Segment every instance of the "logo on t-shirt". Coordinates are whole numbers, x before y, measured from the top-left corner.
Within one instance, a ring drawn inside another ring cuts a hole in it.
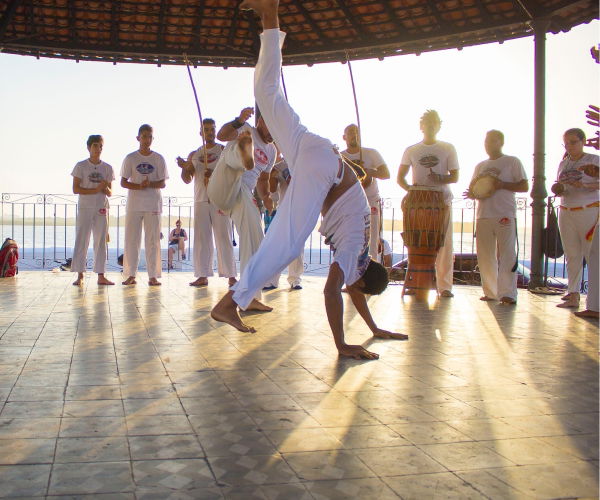
[[[212,153],[208,153],[206,156],[206,160],[208,161],[204,162],[205,158],[203,153],[200,153],[201,162],[204,164],[210,164],[218,160],[219,156],[218,154]]]
[[[559,182],[577,182],[582,180],[583,174],[582,172],[576,169],[569,169],[561,172],[559,176]]]
[[[139,173],[143,175],[148,175],[152,173],[155,169],[153,165],[145,163],[137,164],[136,171]]]
[[[255,148],[254,155],[254,157],[255,163],[263,165],[267,165],[268,161],[268,157],[264,151],[258,148]]]
[[[434,155],[427,155],[425,156],[424,156],[419,159],[419,163],[422,167],[430,169],[432,169],[439,164],[440,161],[438,157]]]
[[[91,172],[88,177],[89,182],[94,183],[98,183],[102,182],[103,178],[101,174],[99,172],[95,171],[93,172]]]

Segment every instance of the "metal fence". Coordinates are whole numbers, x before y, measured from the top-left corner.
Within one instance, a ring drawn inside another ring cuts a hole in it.
[[[45,194],[3,193],[1,203],[1,224],[2,238],[11,237],[18,242],[21,256],[20,267],[24,269],[51,269],[63,264],[72,256],[77,220],[77,196],[70,194]],[[168,271],[167,260],[168,235],[178,218],[189,235],[188,246],[193,240],[193,197],[164,196],[162,224],[164,236],[162,242],[163,268]],[[475,203],[471,200],[455,199],[453,203],[453,241],[455,254],[475,253]],[[382,200],[382,236],[391,245],[394,263],[408,256],[401,236],[402,224],[401,198],[387,198]],[[123,253],[126,206],[126,197],[114,196],[110,198],[108,254],[108,269],[120,270],[117,259]],[[529,198],[519,197],[517,201],[518,259],[523,266],[529,267],[530,257],[531,210]],[[305,266],[308,272],[326,269],[332,260],[329,249],[315,227],[305,246]],[[545,267],[549,276],[565,277],[564,258],[547,260]],[[179,263],[178,269],[192,271],[191,248],[186,251],[186,259]],[[237,242],[237,235],[232,227],[232,240]]]

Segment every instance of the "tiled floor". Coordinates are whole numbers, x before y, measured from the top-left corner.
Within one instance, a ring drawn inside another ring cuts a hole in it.
[[[0,284],[0,497],[142,499],[273,499],[584,498],[598,498],[598,326],[554,306],[560,299],[521,292],[517,308],[481,302],[478,288],[458,287],[455,298],[423,303],[401,298],[397,284],[369,302],[379,326],[411,334],[409,342],[370,341],[368,330],[351,307],[346,313],[349,341],[368,344],[382,356],[379,361],[338,360],[325,315],[321,277],[306,277],[303,291],[274,290],[265,295],[265,301],[276,308],[272,313],[251,315],[245,319],[259,330],[256,334],[243,334],[209,319],[209,310],[226,289],[225,279],[212,279],[208,289],[189,288],[190,273],[165,275],[162,287],[148,288],[142,275],[138,287],[98,288],[91,278],[84,289],[73,288],[71,273],[25,272]]]

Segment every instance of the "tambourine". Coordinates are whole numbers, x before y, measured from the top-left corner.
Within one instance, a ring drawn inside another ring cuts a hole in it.
[[[473,183],[470,190],[474,198],[478,200],[489,198],[496,190],[495,186],[497,178],[493,176],[488,174],[489,175],[484,175],[476,179]]]

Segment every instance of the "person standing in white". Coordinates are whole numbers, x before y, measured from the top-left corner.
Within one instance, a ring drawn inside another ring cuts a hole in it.
[[[93,271],[98,274],[97,284],[102,285],[115,285],[104,276],[106,265],[106,244],[108,228],[108,197],[112,195],[112,181],[115,179],[112,166],[99,159],[104,145],[102,135],[90,135],[87,141],[87,148],[90,155],[89,159],[78,162],[71,173],[73,177],[73,193],[78,195],[78,206],[76,236],[71,265],[71,271],[79,274],[73,285],[79,286],[83,284],[87,253],[91,234],[93,232],[94,244],[94,262]]]
[[[150,149],[153,139],[153,128],[149,125],[144,123],[139,129],[137,139],[139,143],[139,150],[128,154],[124,159],[121,170],[121,186],[129,190],[127,198],[125,232],[124,257],[123,274],[129,277],[121,284],[126,285],[134,285],[140,257],[142,225],[144,230],[146,263],[150,286],[158,286],[162,268],[161,261],[160,236],[160,229],[162,209],[162,198],[160,190],[164,188],[168,174],[164,158],[159,154]]]
[[[217,135],[218,140],[228,141],[218,161],[207,188],[209,199],[224,212],[229,212],[238,232],[239,238],[240,275],[264,238],[260,213],[253,196],[253,192],[255,188],[265,207],[269,212],[274,208],[269,193],[269,175],[276,159],[276,149],[273,143],[273,139],[262,117],[257,118],[255,128],[246,123],[254,112],[252,107],[243,108],[238,117],[222,126]],[[270,308],[259,302],[261,295],[258,291],[251,309],[269,311]],[[252,149],[246,163],[241,157],[239,146]]]
[[[477,200],[476,217],[477,258],[484,295],[480,299],[486,301],[499,300],[504,304],[516,304],[517,299],[516,248],[516,206],[515,193],[528,192],[529,186],[526,173],[520,160],[513,156],[505,155],[502,151],[504,143],[504,134],[494,129],[486,133],[484,145],[489,158],[476,166],[470,186],[465,194],[469,198],[474,199],[471,188],[476,180],[483,176],[493,176],[495,190],[488,198]]]
[[[591,244],[598,221],[600,204],[599,199],[599,179],[589,175],[591,167],[600,165],[598,155],[586,153],[583,150],[586,140],[585,134],[582,129],[574,128],[566,131],[563,137],[566,154],[558,169],[557,182],[550,188],[554,194],[561,197],[559,216],[559,227],[566,260],[568,283],[568,292],[563,298],[564,302],[556,306],[566,308],[578,308],[580,300],[580,292],[583,270],[583,259],[590,263],[590,256]]]
[[[223,149],[222,145],[215,142],[216,134],[215,120],[206,117],[203,121],[203,133],[205,144],[195,151],[191,152],[187,159],[177,158],[177,164],[182,169],[181,176],[184,183],[188,184],[194,179],[194,225],[193,254],[194,274],[197,279],[189,284],[192,286],[200,287],[208,285],[208,277],[213,276],[213,257],[214,253],[213,236],[217,251],[217,262],[219,277],[227,277],[230,286],[236,282],[236,268],[232,240],[230,217],[209,200],[206,187]]]
[[[408,191],[410,186],[405,179],[411,166],[413,185],[418,186],[430,186],[442,188],[446,204],[450,207],[450,215],[443,245],[438,253],[435,265],[437,289],[442,297],[452,297],[453,273],[453,247],[452,194],[449,185],[458,181],[459,167],[456,151],[453,145],[436,139],[437,135],[441,128],[441,120],[436,110],[427,110],[420,119],[420,128],[423,134],[423,141],[409,147],[404,152],[398,172],[397,181],[402,188]]]
[[[271,199],[273,200],[275,207],[283,202],[288,186],[291,181],[291,176],[289,168],[285,159],[281,158],[274,166],[271,172],[269,182]],[[297,258],[292,261],[288,266],[288,282],[292,290],[301,290],[302,275],[304,271],[304,248]],[[281,273],[277,273],[263,286],[263,291],[278,288]]]
[[[369,253],[374,259],[378,254],[378,250],[381,228],[381,199],[378,187],[377,179],[385,180],[390,178],[390,172],[381,155],[376,149],[361,147],[360,133],[357,125],[351,124],[345,128],[343,138],[347,145],[347,149],[341,152],[342,156],[361,166],[367,175],[361,182],[366,194],[370,209],[371,216],[370,225],[370,234]]]

